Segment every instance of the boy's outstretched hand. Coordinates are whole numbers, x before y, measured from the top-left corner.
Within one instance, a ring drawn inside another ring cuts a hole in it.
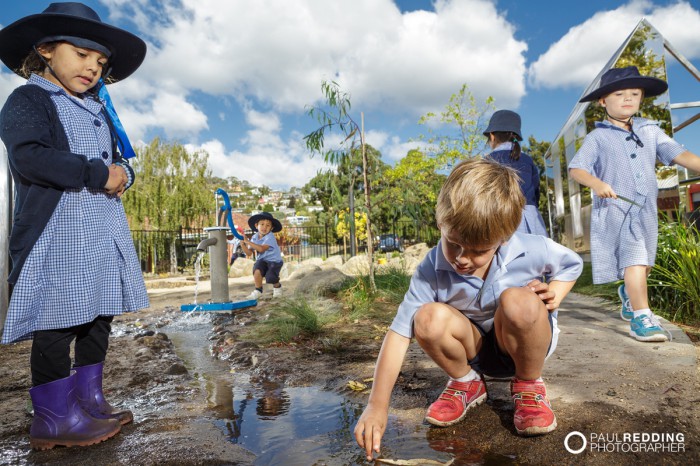
[[[370,403],[363,412],[356,425],[354,431],[355,438],[359,446],[365,450],[366,454],[366,458],[369,462],[373,460],[373,451],[379,453],[380,451],[381,440],[385,432],[388,419],[388,411],[372,407]]]
[[[535,280],[530,281],[526,286],[536,293],[544,303],[548,311],[553,311],[559,307],[560,303],[554,290],[550,290],[549,284],[536,279]]]

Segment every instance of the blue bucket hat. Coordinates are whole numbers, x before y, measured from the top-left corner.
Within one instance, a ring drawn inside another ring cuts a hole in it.
[[[595,90],[580,99],[579,102],[587,102],[594,101],[616,91],[626,89],[644,89],[644,97],[652,97],[657,96],[665,92],[669,85],[663,80],[653,77],[640,75],[636,66],[629,66],[621,68],[612,68],[606,71],[601,78],[600,86]]]
[[[24,17],[0,30],[0,60],[12,71],[17,72],[25,59],[34,48],[40,44],[55,41],[66,41],[76,46],[100,51],[108,57],[111,70],[110,76],[116,80],[121,80],[132,74],[142,63],[146,54],[146,44],[142,39],[127,31],[102,22],[98,14],[86,5],[78,2],[53,2],[41,13]]]
[[[263,220],[267,220],[271,221],[272,225],[272,230],[273,234],[282,230],[282,226],[280,221],[275,218],[268,212],[264,212],[251,216],[248,220],[249,227],[254,231],[258,231],[256,225],[259,221]]]
[[[515,112],[508,110],[497,110],[492,116],[486,129],[483,133],[487,138],[489,134],[495,132],[511,132],[516,135],[519,142],[523,140],[521,133],[521,117]]]

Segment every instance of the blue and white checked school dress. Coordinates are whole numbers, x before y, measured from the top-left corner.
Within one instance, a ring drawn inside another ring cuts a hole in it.
[[[2,344],[30,338],[34,331],[65,328],[90,322],[100,315],[115,315],[148,307],[148,299],[140,267],[121,200],[100,190],[89,189],[65,191],[43,232],[28,256],[13,290],[2,337]],[[28,82],[49,90],[69,140],[71,151],[92,158],[101,158],[107,166],[113,162],[109,127],[100,112],[100,104],[88,98],[82,100],[73,98],[49,81],[33,75]]]
[[[658,190],[655,167],[657,159],[666,166],[672,164],[674,159],[687,149],[665,134],[658,126],[658,122],[641,118],[633,118],[633,130],[643,144],[642,148],[630,137],[631,133],[606,121],[596,123],[596,128],[586,136],[581,147],[569,164],[568,169],[580,168],[609,184],[618,195],[632,200],[642,207],[636,206],[620,199],[599,198],[593,194],[593,205],[590,230],[593,282],[597,284],[612,282],[624,278],[624,268],[636,265],[654,266],[657,248],[658,232],[657,202]]]

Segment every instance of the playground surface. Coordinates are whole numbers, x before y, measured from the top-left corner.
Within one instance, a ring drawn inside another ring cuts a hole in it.
[[[544,377],[559,427],[547,436],[524,438],[515,434],[507,381],[488,380],[489,402],[474,409],[462,423],[448,428],[427,428],[422,420],[426,406],[436,398],[447,380],[415,343],[411,348],[392,399],[391,422],[423,427],[416,441],[426,443],[439,459],[455,457],[451,465],[496,462],[500,464],[700,464],[700,375],[698,367],[699,346],[675,325],[665,323],[674,337],[671,343],[640,343],[627,336],[627,324],[618,318],[615,303],[572,293],[561,306],[559,346],[545,365]],[[227,439],[213,421],[210,401],[201,386],[193,382],[193,370],[186,368],[167,337],[159,336],[159,329],[179,316],[179,306],[192,300],[192,286],[151,289],[151,307],[144,311],[119,317],[115,327],[121,331],[112,338],[104,384],[112,400],[133,409],[135,420],[113,439],[92,447],[31,452],[28,447],[28,432],[31,419],[25,411],[29,381],[28,370],[29,342],[4,347],[0,357],[0,464],[260,464],[252,453]],[[237,359],[245,358],[256,363],[235,369],[275,377],[289,386],[314,386],[343,394],[362,407],[368,394],[347,389],[347,381],[371,378],[381,338],[334,354],[324,354],[290,345],[264,347],[237,345]],[[246,324],[222,321],[215,330],[236,340],[237,334],[264,317],[276,302],[264,299],[244,316]],[[338,462],[328,458],[313,458],[312,465],[363,464],[360,450],[348,439],[348,450],[357,449],[355,459]],[[416,460],[393,446],[389,436],[382,446],[389,459]],[[229,281],[233,297],[250,291],[249,277]],[[206,283],[200,285],[200,299],[207,300]],[[296,285],[292,279],[284,285],[290,294]]]

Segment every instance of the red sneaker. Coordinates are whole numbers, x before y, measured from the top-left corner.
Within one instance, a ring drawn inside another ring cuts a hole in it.
[[[428,423],[438,426],[449,426],[457,423],[464,419],[469,409],[482,403],[486,400],[487,396],[485,383],[481,380],[477,380],[466,382],[459,382],[450,380],[438,399],[430,405],[425,418]]]
[[[531,381],[522,381],[514,378],[511,383],[511,393],[515,404],[514,421],[516,430],[520,435],[529,436],[543,434],[553,431],[557,426],[556,419],[546,394],[546,390],[544,382]]]

